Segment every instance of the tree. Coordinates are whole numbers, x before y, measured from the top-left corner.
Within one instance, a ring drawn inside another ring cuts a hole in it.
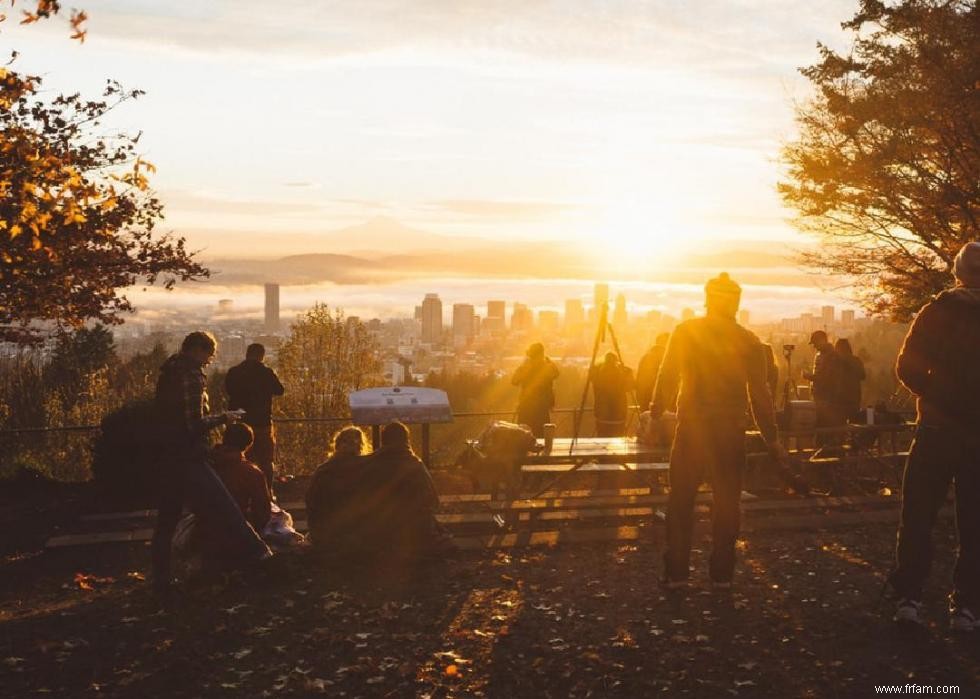
[[[41,78],[0,68],[0,303],[0,340],[26,341],[39,339],[44,323],[76,328],[92,318],[107,324],[121,323],[121,315],[133,309],[131,302],[118,291],[134,284],[162,282],[169,289],[178,281],[206,277],[208,273],[186,249],[184,239],[156,233],[156,226],[163,218],[163,206],[150,189],[148,176],[155,170],[137,151],[139,135],[101,133],[100,120],[112,109],[143,94],[138,90],[127,90],[109,80],[100,100],[85,100],[78,94],[41,98]],[[38,0],[35,10],[26,12],[22,22],[35,22],[58,13],[60,5],[50,0]],[[73,38],[83,41],[85,14],[76,12],[72,14]]]
[[[278,416],[289,418],[335,418],[349,414],[348,393],[374,385],[379,381],[378,345],[363,323],[354,319],[345,319],[341,310],[332,312],[325,304],[317,304],[298,319],[291,327],[290,335],[279,349],[277,364],[279,375],[285,389],[285,395],[273,402]],[[314,467],[318,458],[322,459],[334,424],[321,429],[301,424],[298,430],[283,430],[279,451],[286,455],[286,460]]]
[[[841,26],[853,33],[852,49],[846,56],[819,44],[821,61],[801,70],[816,89],[816,95],[797,110],[799,137],[782,150],[789,177],[778,185],[783,200],[798,211],[797,227],[819,239],[819,249],[803,256],[803,263],[816,271],[845,276],[853,286],[855,299],[870,313],[905,321],[928,299],[952,283],[952,260],[963,243],[980,238],[980,14],[975,0],[862,0],[857,14]]]

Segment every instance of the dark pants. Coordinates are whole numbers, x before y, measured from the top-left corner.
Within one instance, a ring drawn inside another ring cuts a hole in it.
[[[521,405],[518,409],[518,413],[517,420],[519,424],[527,425],[535,436],[539,438],[543,437],[544,429],[544,424],[550,422],[550,408],[537,405]]]
[[[596,419],[596,435],[599,437],[623,437],[626,433],[626,419],[619,420],[614,418],[610,419],[601,419],[597,414]]]
[[[227,544],[221,564],[240,565],[257,561],[269,553],[269,549],[244,518],[240,510],[220,479],[206,461],[201,450],[200,454],[176,454],[169,458],[167,476],[160,485],[158,515],[151,545],[153,584],[159,590],[165,589],[171,578],[171,545],[176,528],[186,503],[206,530],[213,533]]]
[[[745,454],[744,422],[740,419],[724,420],[682,421],[678,423],[670,458],[668,509],[667,514],[667,549],[665,555],[665,572],[668,580],[684,580],[688,578],[694,519],[695,498],[700,484],[706,479],[712,487],[712,551],[710,561],[710,577],[715,582],[729,582],[734,577],[735,547],[740,525],[740,497]]]
[[[271,494],[274,488],[274,463],[276,442],[275,437],[275,431],[273,425],[265,425],[251,426],[254,434],[254,441],[252,445],[246,452],[246,458],[257,465],[263,471]]]
[[[954,589],[950,600],[957,605],[980,605],[980,442],[975,434],[965,434],[962,429],[919,425],[904,473],[902,511],[897,540],[896,567],[888,580],[900,596],[919,601],[931,567],[932,553],[932,530],[939,510],[945,502],[951,482],[955,485],[956,522],[959,546],[954,572]]]

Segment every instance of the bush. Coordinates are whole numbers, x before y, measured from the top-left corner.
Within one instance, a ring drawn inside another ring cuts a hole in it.
[[[106,494],[120,502],[135,506],[151,505],[155,503],[161,465],[159,459],[160,445],[156,424],[153,400],[140,400],[128,403],[107,415],[102,421],[100,434],[95,444],[92,470],[95,482],[105,489]]]

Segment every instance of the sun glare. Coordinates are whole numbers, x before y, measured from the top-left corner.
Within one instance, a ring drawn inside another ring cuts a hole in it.
[[[662,267],[678,257],[684,242],[678,219],[669,207],[650,202],[627,201],[614,203],[607,207],[594,232],[587,242],[590,252],[596,254],[598,260],[606,265],[637,272],[646,269]]]

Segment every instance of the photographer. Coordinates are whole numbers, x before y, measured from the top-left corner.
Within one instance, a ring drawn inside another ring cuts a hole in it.
[[[550,421],[550,411],[555,401],[553,385],[560,371],[546,355],[543,343],[535,342],[528,347],[525,360],[516,371],[512,379],[512,385],[520,387],[517,422],[529,426],[536,437],[542,437],[544,425]]]

